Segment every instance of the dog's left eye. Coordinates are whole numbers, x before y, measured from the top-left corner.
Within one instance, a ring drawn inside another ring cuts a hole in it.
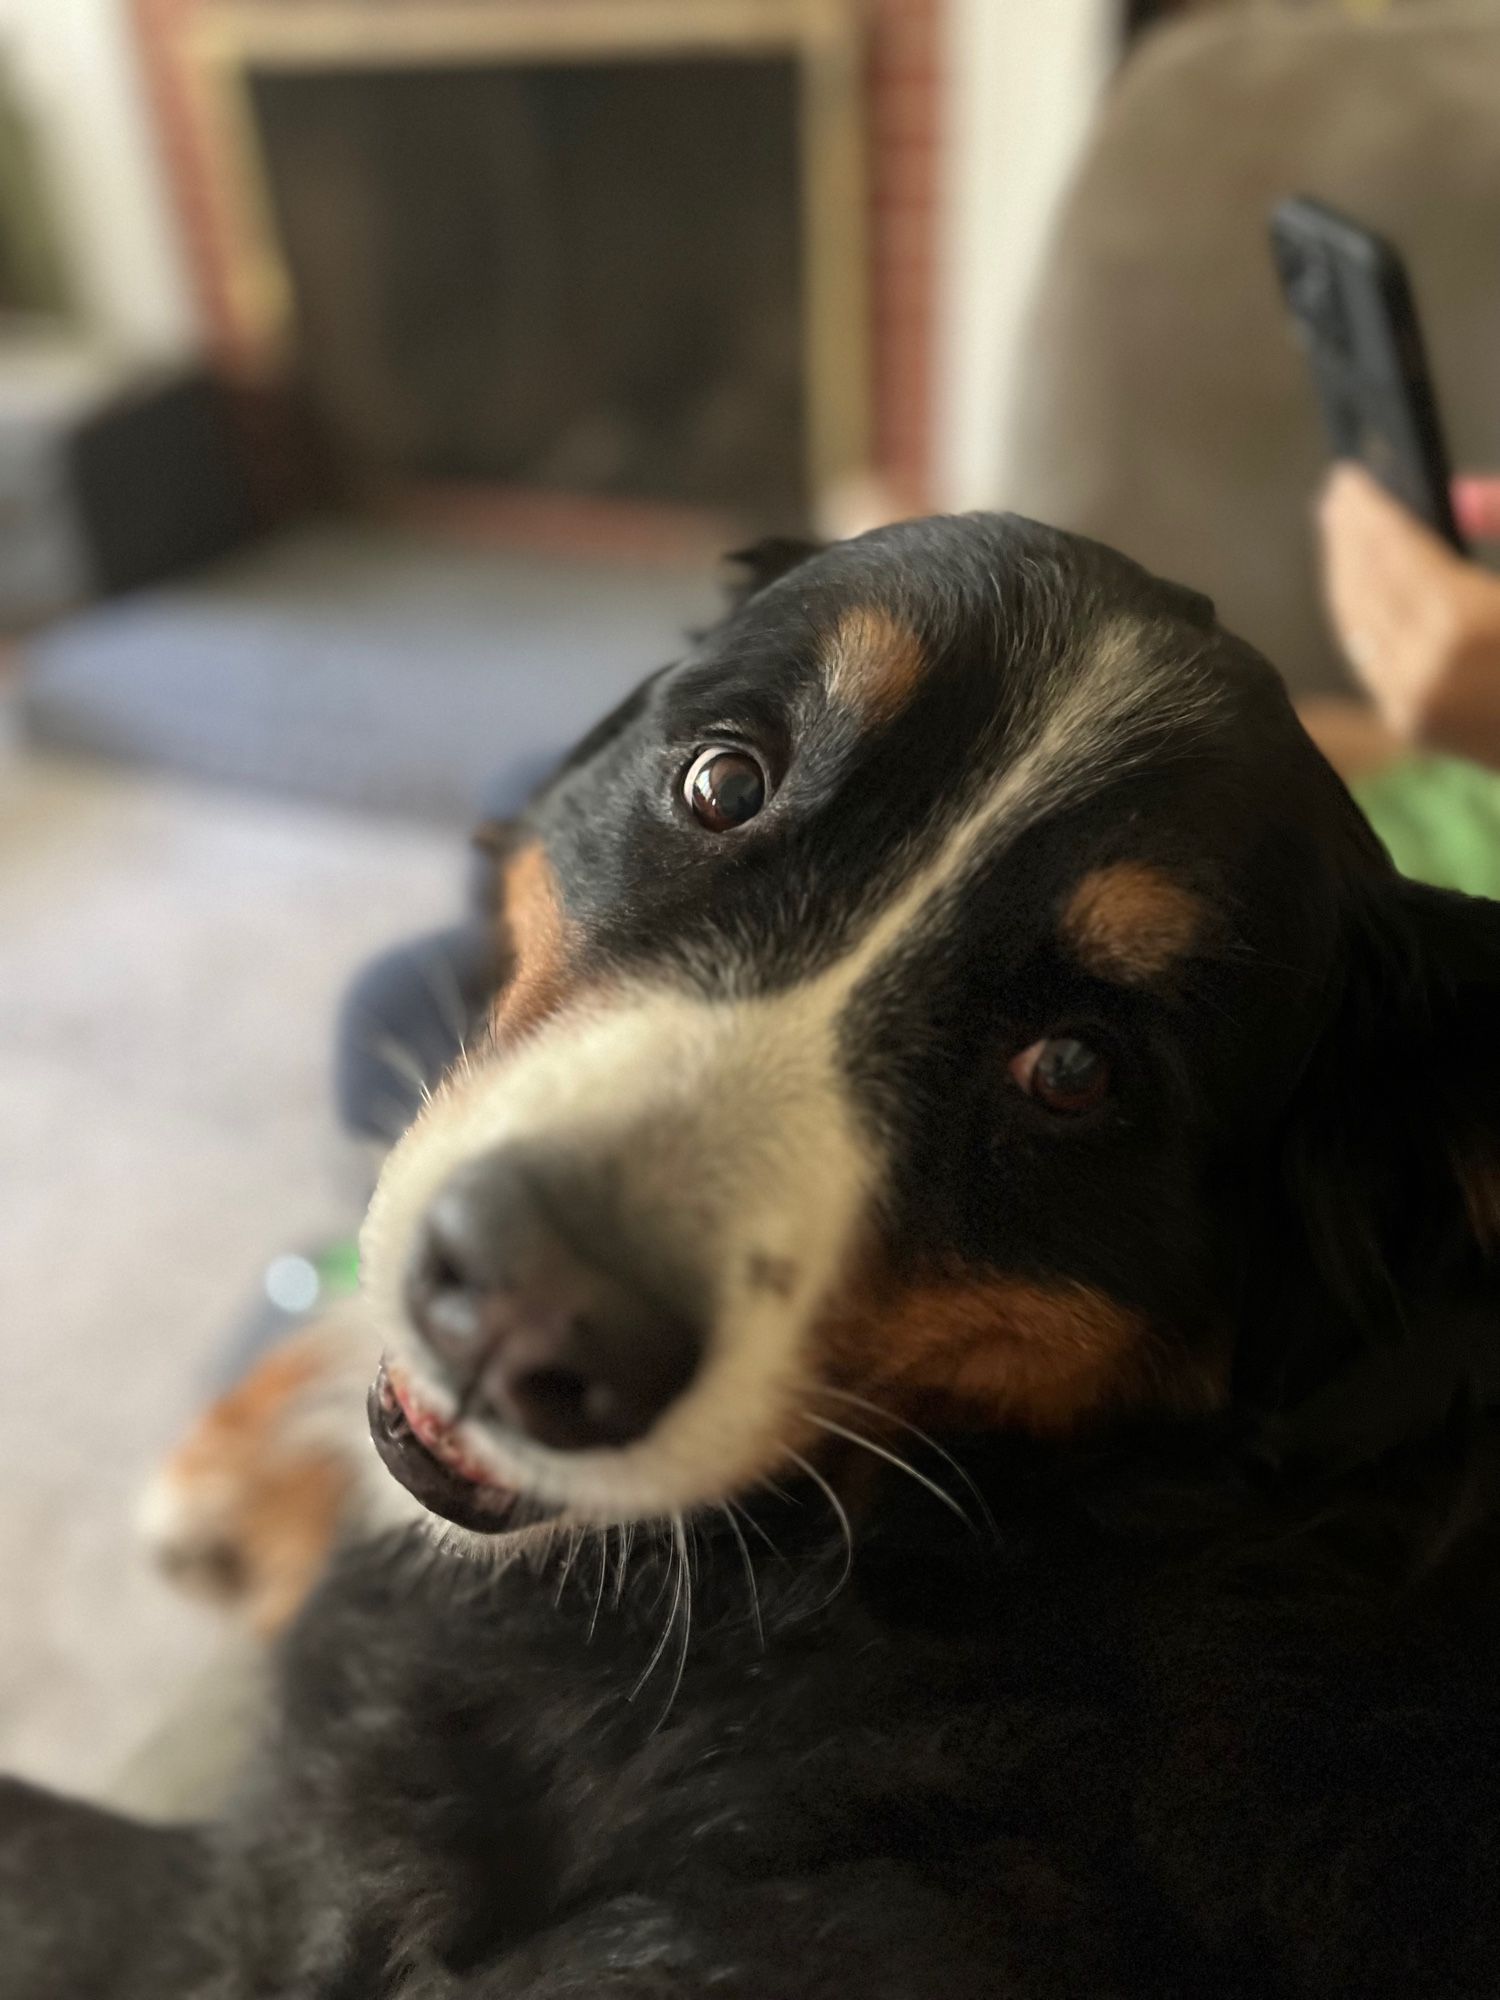
[[[1050,1111],[1065,1115],[1075,1115],[1094,1108],[1108,1094],[1112,1074],[1107,1058],[1091,1044],[1075,1037],[1059,1036],[1038,1041],[1016,1055],[1009,1064],[1010,1074],[1024,1092]]]
[[[731,831],[747,823],[762,810],[770,790],[766,770],[754,754],[740,747],[712,745],[697,753],[683,780],[683,797],[699,824],[715,832]]]

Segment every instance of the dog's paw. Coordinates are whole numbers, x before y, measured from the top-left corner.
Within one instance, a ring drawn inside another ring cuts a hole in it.
[[[141,1501],[140,1529],[158,1565],[178,1588],[232,1610],[262,1636],[272,1637],[290,1620],[320,1577],[339,1534],[358,1523],[370,1460],[364,1398],[379,1354],[353,1303],[336,1309],[277,1345],[244,1379],[208,1409],[158,1472]]]

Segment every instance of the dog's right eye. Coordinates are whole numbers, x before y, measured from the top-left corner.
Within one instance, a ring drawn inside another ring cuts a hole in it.
[[[765,768],[754,754],[740,747],[714,744],[697,753],[683,780],[683,797],[699,824],[715,832],[731,831],[747,823],[762,810],[770,790]]]
[[[1014,1057],[1009,1065],[1011,1077],[1027,1095],[1053,1113],[1072,1117],[1096,1107],[1109,1093],[1112,1078],[1108,1060],[1094,1045],[1069,1035],[1040,1039]]]

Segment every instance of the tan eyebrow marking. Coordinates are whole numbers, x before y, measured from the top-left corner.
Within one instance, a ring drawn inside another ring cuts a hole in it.
[[[1116,862],[1085,875],[1069,897],[1062,915],[1062,935],[1088,971],[1120,983],[1135,984],[1161,977],[1188,955],[1203,929],[1206,912],[1199,898],[1153,867],[1137,862]]]
[[[927,661],[916,633],[876,606],[857,606],[843,614],[825,646],[823,660],[826,686],[830,699],[874,722],[887,721],[905,705],[926,671]]]

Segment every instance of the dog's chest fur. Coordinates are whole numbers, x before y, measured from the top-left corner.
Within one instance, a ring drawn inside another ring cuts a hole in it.
[[[1203,1490],[1131,1492],[1067,1496],[1031,1463],[996,1497],[999,1547],[979,1545],[924,1502],[899,1506],[863,1541],[853,1575],[835,1595],[844,1555],[809,1519],[778,1518],[778,1558],[752,1541],[765,1649],[757,1641],[741,1554],[726,1530],[697,1549],[692,1630],[676,1689],[678,1627],[642,1682],[666,1624],[676,1579],[639,1549],[619,1605],[593,1550],[540,1576],[521,1567],[493,1578],[411,1547],[357,1552],[338,1571],[288,1649],[283,1729],[221,1856],[244,1992],[398,1994],[765,1993],[765,1966],[786,1952],[785,1995],[1035,1992],[1458,1992],[1495,1950],[1493,1825],[1475,1823],[1475,1774],[1496,1768],[1496,1622],[1464,1580],[1416,1597],[1385,1588],[1379,1546],[1206,1529]]]

